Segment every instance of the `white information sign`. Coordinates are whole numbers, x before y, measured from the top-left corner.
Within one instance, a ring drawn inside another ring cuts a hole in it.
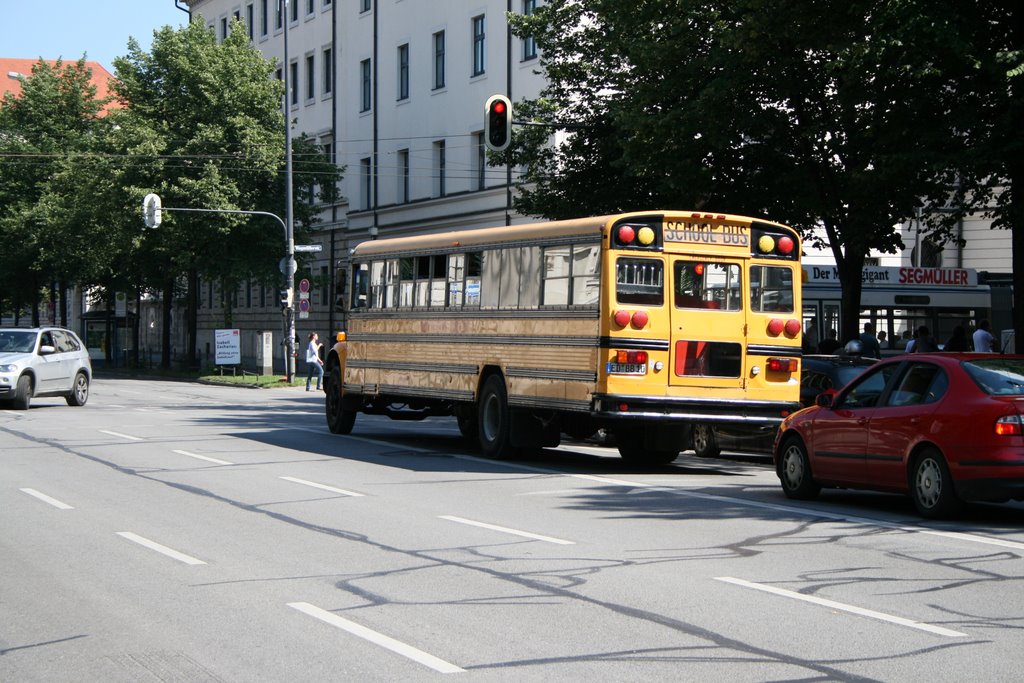
[[[240,365],[241,361],[240,348],[240,331],[237,329],[217,329],[215,332],[215,364],[220,365]]]

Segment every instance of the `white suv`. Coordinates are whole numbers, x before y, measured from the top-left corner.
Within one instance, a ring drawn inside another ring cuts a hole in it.
[[[88,398],[92,371],[88,351],[77,335],[66,329],[53,327],[30,328],[0,328],[0,401],[10,402],[13,407],[20,410],[28,409],[32,398],[43,396],[64,396],[70,406],[83,406]]]

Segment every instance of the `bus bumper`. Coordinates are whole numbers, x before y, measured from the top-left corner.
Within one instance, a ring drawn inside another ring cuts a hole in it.
[[[684,422],[725,423],[744,423],[754,425],[777,425],[788,415],[801,409],[800,402],[760,401],[702,398],[685,398],[595,394],[592,413],[596,417],[604,419],[627,420],[676,420]]]

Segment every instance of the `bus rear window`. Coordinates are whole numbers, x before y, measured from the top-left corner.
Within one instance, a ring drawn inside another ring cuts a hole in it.
[[[697,308],[736,311],[741,310],[740,281],[740,267],[736,264],[726,263],[693,262],[679,260],[674,263],[674,275],[675,307],[680,308]]]
[[[664,279],[664,269],[662,260],[654,259],[620,258],[616,260],[616,300],[622,304],[634,304],[654,306],[662,306],[664,299],[663,287]]]
[[[750,285],[751,309],[756,312],[793,312],[794,304],[793,270],[788,267],[767,266],[753,265],[750,269]]]

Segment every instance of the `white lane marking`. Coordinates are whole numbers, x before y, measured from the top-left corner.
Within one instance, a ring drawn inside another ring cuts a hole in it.
[[[288,606],[324,622],[421,664],[441,673],[456,673],[465,672],[462,668],[373,630],[343,618],[325,610],[305,602],[288,603]]]
[[[232,465],[233,463],[226,461],[181,450],[173,450],[172,452],[185,456],[202,460],[221,465]]]
[[[443,515],[438,518],[459,523],[483,528],[519,536],[561,545],[572,545],[576,542],[537,534],[495,525],[454,516]]]
[[[66,510],[74,509],[73,507],[31,488],[21,488],[20,490],[25,493],[53,506],[59,509]]]
[[[922,622],[912,620],[817,597],[762,584],[755,583],[732,577],[715,577],[716,580],[756,590],[803,601],[859,615],[948,637],[967,637],[967,634]]]
[[[504,461],[498,461],[467,455],[454,454],[450,457],[521,471],[564,476],[607,484],[642,489],[659,490],[685,496],[804,516],[858,524],[865,524],[904,532],[938,536],[973,543],[992,545],[1017,550],[1024,556],[1024,543],[953,531],[936,530],[925,527],[888,522],[881,520],[819,510],[762,502],[685,490],[681,486],[692,486],[689,480],[684,484],[676,485],[661,483],[655,484],[619,479],[600,475],[574,474],[552,469],[525,465]],[[349,434],[350,438],[394,449],[394,443]],[[429,449],[402,445],[402,450],[432,454],[437,452]],[[298,427],[302,431],[323,434],[324,430]]]
[[[109,435],[130,440],[136,441],[140,441],[145,440],[140,437],[133,436],[113,431],[100,429],[99,432]]]
[[[359,493],[337,488],[327,485],[287,476],[281,476],[280,479],[307,486],[352,497],[363,497],[364,494]]]
[[[116,532],[119,536],[189,565],[202,565],[206,564],[205,562],[140,536],[131,532]]]

